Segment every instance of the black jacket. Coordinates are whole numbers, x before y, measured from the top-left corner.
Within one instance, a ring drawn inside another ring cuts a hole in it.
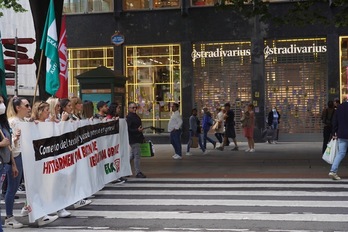
[[[268,115],[268,125],[271,126],[273,122],[273,111],[270,111]],[[278,125],[280,122],[280,117],[281,117],[279,112],[277,110],[278,118]]]
[[[138,129],[142,124],[140,117],[135,113],[129,113],[126,117],[127,125],[128,125],[129,143],[132,144],[138,143],[142,143],[144,142],[144,138],[143,133],[138,131]]]
[[[344,139],[348,139],[348,129],[347,131],[348,125],[348,102],[345,102],[338,106],[338,107],[334,115],[333,126],[333,134],[335,134],[336,133],[338,138]]]

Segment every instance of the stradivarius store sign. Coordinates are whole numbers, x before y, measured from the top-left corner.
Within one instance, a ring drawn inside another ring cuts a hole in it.
[[[292,44],[288,47],[270,47],[267,45],[264,49],[264,53],[265,59],[272,55],[285,54],[283,55],[290,54],[299,54],[320,53],[327,53],[327,45],[321,45],[319,46],[314,44],[311,46],[297,46],[296,44]],[[239,48],[232,50],[225,50],[221,48],[217,48],[216,50],[210,51],[197,51],[195,48],[191,54],[192,59],[193,63],[196,59],[204,58],[208,58],[229,57],[235,57],[250,56],[251,54],[250,49],[239,49]]]

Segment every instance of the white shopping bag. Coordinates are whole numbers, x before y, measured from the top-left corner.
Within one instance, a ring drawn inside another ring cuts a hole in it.
[[[336,155],[338,152],[338,143],[337,139],[331,139],[331,140],[328,144],[326,149],[322,157],[322,159],[326,161],[327,163],[332,164]]]

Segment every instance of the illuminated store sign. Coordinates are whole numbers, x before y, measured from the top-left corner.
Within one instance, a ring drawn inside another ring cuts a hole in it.
[[[327,46],[325,45],[318,46],[313,44],[313,46],[303,46],[299,47],[295,44],[292,44],[288,47],[272,47],[266,46],[264,49],[264,55],[266,60],[270,55],[287,54],[296,54],[317,53],[325,53],[327,50]],[[236,50],[224,50],[221,48],[217,48],[216,50],[212,51],[198,51],[194,49],[191,55],[193,63],[196,59],[203,58],[207,58],[228,57],[237,57],[248,56],[252,55],[250,49],[241,49],[237,48]]]
[[[243,50],[238,48],[235,50],[223,50],[222,48],[218,48],[214,51],[196,51],[195,48],[191,54],[192,59],[193,63],[196,59],[203,58],[207,58],[226,57],[231,57],[250,56],[251,54],[250,49],[243,49]]]
[[[286,54],[297,54],[316,53],[324,53],[328,50],[327,49],[326,45],[318,46],[313,44],[313,46],[305,46],[297,47],[297,45],[293,44],[291,44],[290,47],[279,47],[281,48],[265,46],[264,51],[265,59],[267,59],[269,55]]]

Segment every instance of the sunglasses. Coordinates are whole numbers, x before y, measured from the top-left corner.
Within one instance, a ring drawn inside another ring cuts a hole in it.
[[[137,107],[130,107],[133,109],[137,109]]]
[[[30,105],[28,104],[23,105],[27,108],[30,108]]]

